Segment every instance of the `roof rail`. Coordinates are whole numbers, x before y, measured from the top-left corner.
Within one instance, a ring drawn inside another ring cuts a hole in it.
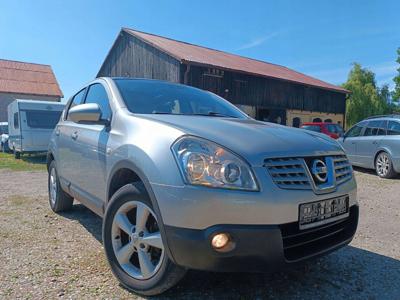
[[[387,118],[400,118],[400,114],[391,114],[387,115],[381,115],[371,116],[365,119],[367,120],[369,119],[382,118],[386,117]]]

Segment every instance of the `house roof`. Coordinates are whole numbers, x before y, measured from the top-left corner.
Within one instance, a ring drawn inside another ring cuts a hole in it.
[[[47,65],[23,62],[0,59],[0,92],[44,96],[50,96],[63,97],[62,91],[61,91],[55,76],[52,70],[51,66]]]
[[[323,81],[282,66],[262,61],[241,56],[180,41],[127,28],[121,30],[136,37],[146,43],[168,54],[183,63],[190,63],[220,68],[237,72],[246,73],[252,75],[273,78],[293,82],[325,89],[343,93],[349,93],[349,91],[340,87]]]

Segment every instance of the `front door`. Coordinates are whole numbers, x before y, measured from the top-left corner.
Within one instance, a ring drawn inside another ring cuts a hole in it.
[[[354,126],[349,130],[348,130],[343,138],[339,139],[339,141],[342,145],[350,162],[355,165],[359,165],[360,163],[357,156],[357,145],[360,140],[361,137],[360,137],[363,131],[365,123],[359,123]]]

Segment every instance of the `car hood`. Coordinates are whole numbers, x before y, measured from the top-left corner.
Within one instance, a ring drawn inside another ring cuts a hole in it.
[[[254,166],[261,166],[266,158],[281,157],[316,156],[343,153],[341,146],[334,140],[329,137],[322,134],[301,129],[263,122],[252,119],[242,119],[200,116],[174,115],[146,115],[145,118],[154,120],[179,129],[184,134],[192,135],[207,139],[219,144],[229,149],[245,158],[248,162]]]

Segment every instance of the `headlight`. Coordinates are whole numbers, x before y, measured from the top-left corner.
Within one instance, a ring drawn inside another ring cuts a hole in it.
[[[248,164],[239,157],[226,149],[217,144],[207,140],[191,136],[186,136],[173,143],[172,150],[175,158],[187,184],[207,186],[221,188],[246,190],[257,191],[258,187],[253,173]]]

